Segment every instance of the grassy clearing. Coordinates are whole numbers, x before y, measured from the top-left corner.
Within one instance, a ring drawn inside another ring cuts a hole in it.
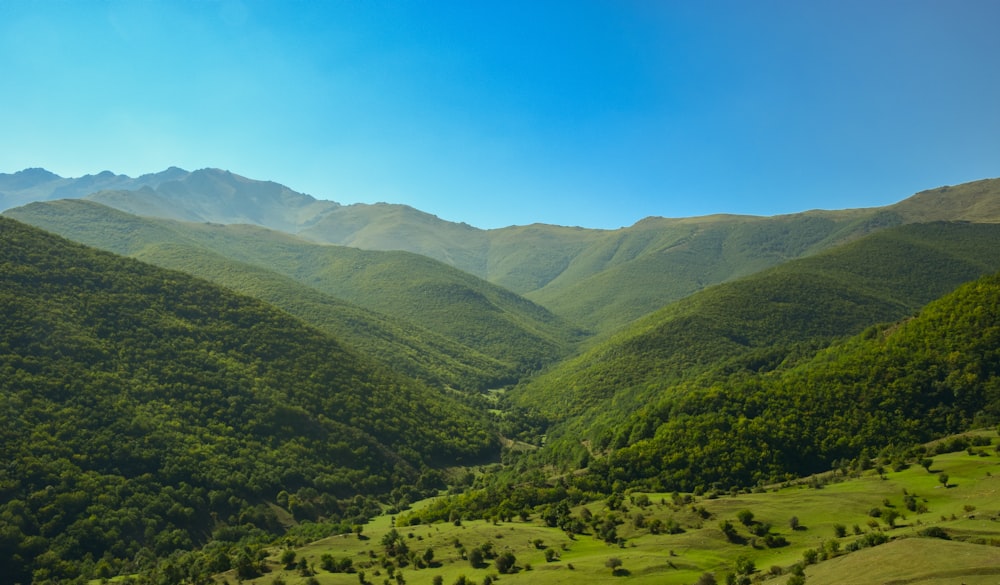
[[[296,557],[315,569],[312,583],[327,585],[361,583],[360,573],[331,573],[320,569],[322,554],[350,558],[367,583],[400,583],[395,575],[402,572],[403,582],[413,585],[432,584],[437,575],[445,585],[452,585],[463,576],[478,584],[489,578],[504,583],[558,584],[608,582],[643,584],[690,584],[709,571],[723,584],[741,556],[755,563],[754,580],[781,585],[788,579],[788,570],[815,550],[817,563],[806,566],[807,583],[894,583],[899,584],[996,583],[1000,577],[1000,460],[992,444],[973,453],[963,452],[935,456],[929,471],[919,466],[878,476],[874,471],[862,477],[816,486],[807,483],[712,499],[699,498],[677,504],[669,494],[632,494],[619,512],[624,521],[617,529],[625,545],[609,545],[589,535],[570,536],[537,520],[506,522],[465,521],[458,526],[446,523],[397,528],[408,549],[420,553],[433,548],[432,566],[418,570],[412,565],[390,569],[383,565],[382,537],[392,529],[392,518],[384,515],[364,527],[363,538],[352,535],[332,537],[295,549]],[[497,553],[509,551],[516,556],[516,572],[500,575],[493,561],[477,569],[463,555],[489,541]],[[289,585],[310,583],[297,569],[284,569],[278,564],[283,550],[274,550],[269,559],[270,574],[244,582],[268,585],[280,579]],[[651,534],[647,526],[655,520],[676,522],[684,531],[678,534]],[[891,542],[847,553],[853,543],[872,534],[885,535]],[[770,525],[769,534],[787,540],[786,546],[767,547],[761,523]],[[921,536],[929,528],[940,528],[951,540]],[[605,502],[593,502],[584,507],[596,514],[604,511]],[[740,512],[749,509],[754,516],[749,525],[740,522]],[[622,562],[616,572],[607,565],[612,556]],[[219,581],[237,582],[232,572],[218,576]],[[726,520],[734,527],[728,538],[721,527]],[[547,562],[545,549],[552,549],[558,558]],[[947,473],[947,488],[938,478]],[[573,509],[574,515],[581,515],[583,506]]]

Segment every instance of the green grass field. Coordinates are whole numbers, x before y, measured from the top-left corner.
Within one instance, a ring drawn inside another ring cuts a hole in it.
[[[392,529],[393,518],[383,515],[364,527],[361,539],[354,534],[327,538],[295,549],[296,561],[304,558],[315,573],[310,579],[297,569],[286,569],[278,562],[284,550],[275,549],[268,560],[270,572],[246,583],[331,584],[361,584],[360,570],[366,583],[399,583],[398,573],[407,584],[456,583],[463,576],[479,585],[487,579],[509,583],[553,584],[615,582],[642,584],[693,584],[707,571],[723,584],[741,557],[752,561],[756,569],[750,576],[751,580],[779,585],[788,581],[790,567],[803,562],[807,551],[816,551],[816,562],[805,567],[806,583],[978,584],[1000,583],[1000,459],[993,444],[972,454],[965,451],[935,456],[929,471],[918,465],[880,476],[874,472],[856,478],[809,481],[761,491],[675,504],[670,494],[644,494],[631,493],[618,513],[625,521],[617,528],[624,545],[609,545],[590,535],[571,536],[536,519],[508,522],[465,521],[459,526],[447,523],[396,528],[410,550],[420,553],[433,548],[433,562],[426,568],[383,566],[382,537]],[[475,568],[461,554],[490,541],[495,552],[511,551],[516,557],[516,573],[500,574],[491,560],[484,568]],[[636,528],[636,515],[642,515],[645,527],[656,519],[676,522],[685,530],[679,534],[651,534],[648,528]],[[330,573],[320,568],[323,554],[350,558],[357,573]],[[884,534],[890,542],[849,552],[853,542],[873,534]],[[770,548],[751,529],[764,533],[761,523],[769,524],[771,537],[784,537],[788,545]],[[932,526],[941,529],[951,540],[920,535]],[[744,509],[753,512],[753,521],[748,527],[737,518]],[[732,540],[723,533],[720,525],[727,520],[736,528]],[[594,515],[606,512],[604,501],[586,505]],[[218,576],[218,581],[237,582],[234,572]],[[607,563],[613,556],[622,562],[614,573]],[[559,559],[547,562],[545,550],[553,548]],[[906,495],[917,512],[906,509]],[[948,476],[947,488],[939,479],[942,473]]]

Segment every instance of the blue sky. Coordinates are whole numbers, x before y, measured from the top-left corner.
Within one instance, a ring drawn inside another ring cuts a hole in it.
[[[715,213],[779,214],[818,208],[867,207],[892,203],[923,189],[1000,175],[1000,1],[970,1],[568,1],[292,0],[280,2],[0,0],[0,173],[40,166],[67,177],[109,170],[134,176],[175,166],[189,169],[218,167],[342,203],[386,201],[407,204],[448,219],[487,228],[538,222],[616,229],[650,215],[682,217]]]

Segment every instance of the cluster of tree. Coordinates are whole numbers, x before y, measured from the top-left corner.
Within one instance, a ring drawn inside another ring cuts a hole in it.
[[[498,445],[485,416],[444,393],[378,368],[326,335],[266,305],[183,275],[78,246],[11,220],[0,218],[0,405],[0,446],[9,462],[0,472],[0,572],[18,582],[76,579],[134,568],[211,541],[232,542],[284,531],[289,522],[330,521],[335,526],[362,522],[378,509],[364,496],[383,495],[403,502],[443,487],[432,467],[494,456]],[[289,517],[275,512],[277,500]]]

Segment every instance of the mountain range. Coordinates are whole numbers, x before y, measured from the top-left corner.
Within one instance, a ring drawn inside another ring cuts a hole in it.
[[[154,558],[208,545],[237,554],[222,544],[307,528],[307,522],[357,522],[375,503],[397,507],[445,485],[468,490],[474,478],[453,467],[491,461],[505,464],[475,479],[477,504],[461,514],[483,514],[544,504],[516,494],[527,481],[541,489],[553,476],[587,494],[619,494],[628,487],[670,492],[754,486],[821,471],[882,449],[890,459],[904,446],[1000,421],[994,300],[1000,252],[1000,179],[927,190],[891,206],[762,217],[649,218],[617,231],[534,224],[484,231],[395,204],[341,205],[213,168],[190,172],[173,168],[134,179],[109,173],[68,180],[38,168],[0,176],[3,293],[4,449],[18,461],[0,479],[8,503],[0,507],[0,560],[11,573],[40,582],[99,574],[94,560],[103,556],[117,573],[143,554]],[[101,524],[87,519],[110,506],[157,519],[146,536],[126,513]],[[79,495],[86,485],[145,495],[105,502]],[[155,493],[168,494],[160,509],[146,500]],[[233,470],[231,461],[251,461],[246,471]]]
[[[0,176],[0,208],[67,197],[82,197],[135,215],[221,224],[246,223],[291,233],[308,240],[369,250],[406,251],[430,257],[528,298],[581,327],[600,333],[607,333],[647,313],[708,286],[736,278],[855,239],[883,227],[927,221],[990,221],[1000,215],[1000,180],[987,180],[926,191],[896,204],[879,208],[809,212],[775,217],[725,216],[674,219],[650,217],[620,230],[599,230],[535,224],[488,230],[446,221],[406,206],[381,203],[345,205],[315,199],[272,182],[255,181],[214,168],[188,172],[174,168],[134,179],[109,173],[68,180],[38,169]]]

